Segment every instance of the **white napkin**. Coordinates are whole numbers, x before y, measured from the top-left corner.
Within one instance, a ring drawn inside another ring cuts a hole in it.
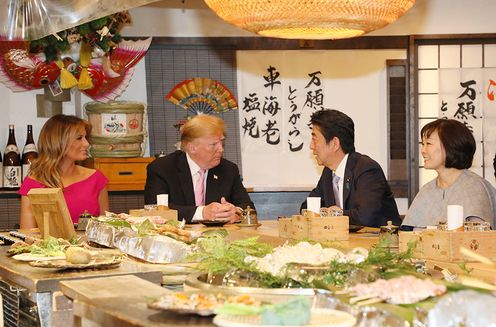
[[[321,198],[319,197],[307,197],[307,210],[311,211],[315,213],[320,214],[321,202]]]
[[[157,205],[169,206],[168,205],[168,194],[158,194],[157,197]]]

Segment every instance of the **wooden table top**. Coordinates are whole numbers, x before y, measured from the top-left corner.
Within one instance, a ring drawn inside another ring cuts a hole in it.
[[[27,289],[33,292],[51,292],[59,290],[59,281],[75,279],[99,277],[104,277],[120,275],[133,274],[156,284],[160,284],[162,280],[162,274],[156,266],[138,263],[130,261],[124,261],[117,267],[109,269],[92,269],[60,271],[49,268],[39,268],[31,266],[28,262],[24,262],[16,260],[11,257],[6,255],[8,247],[0,247],[0,278]]]
[[[96,322],[102,326],[201,326],[215,326],[212,322],[212,318],[189,315],[180,315],[164,311],[149,309],[147,303],[149,298],[163,295],[172,291],[132,275],[102,278],[66,281],[61,282],[60,288],[63,293],[74,300],[73,313],[77,320],[82,317]]]
[[[73,311],[76,319],[85,318],[98,323],[103,326],[109,326],[113,325],[126,326],[215,326],[212,322],[212,318],[179,315],[147,308],[146,304],[149,297],[159,296],[170,291],[160,286],[143,280],[135,276],[127,275],[125,276],[114,276],[96,279],[72,280],[64,280],[60,282],[60,288],[63,293],[74,300]],[[283,244],[288,240],[278,237],[277,221],[261,221],[261,225],[258,229],[241,228],[236,225],[224,226],[228,231],[231,240],[242,239],[258,235],[260,242],[265,242],[275,246]],[[366,233],[350,234],[350,240],[337,242],[341,248],[352,248],[358,246],[369,247],[377,242],[377,234]],[[198,230],[207,229],[202,225],[189,225],[187,229]]]
[[[183,316],[166,312],[149,309],[146,305],[149,297],[159,296],[170,291],[156,284],[151,283],[135,276],[127,275],[123,276],[111,276],[106,278],[77,280],[62,280],[59,287],[63,293],[74,300],[74,314],[76,320],[85,318],[104,326],[213,326],[212,318],[190,316]],[[257,229],[249,229],[241,228],[235,225],[226,226],[231,240],[240,239],[253,236],[258,236],[260,241],[269,243],[273,245],[280,245],[287,241],[278,237],[277,221],[261,221],[261,226]],[[348,241],[335,242],[342,248],[349,249],[359,246],[369,248],[378,241],[377,229],[370,229],[357,233],[351,233]],[[200,230],[206,228],[201,225],[190,225],[188,229]],[[467,264],[478,272],[477,264]],[[457,264],[449,264],[451,269]],[[492,279],[496,275],[492,271]],[[430,262],[431,267],[435,263]]]
[[[279,237],[278,226],[278,222],[275,220],[258,221],[262,225],[255,229],[252,228],[240,227],[236,224],[232,225],[226,225],[222,227],[228,229],[230,240],[234,240],[257,236],[260,242],[267,243],[276,246],[283,244],[290,239]],[[379,228],[364,228],[363,232],[355,233],[351,233],[348,241],[334,241],[337,247],[347,249],[351,249],[355,247],[362,247],[369,248],[377,243]],[[197,230],[202,230],[206,229],[203,225],[197,224],[199,225],[189,225],[186,229]]]

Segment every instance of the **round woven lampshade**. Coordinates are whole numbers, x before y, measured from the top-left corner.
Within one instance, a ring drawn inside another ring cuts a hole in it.
[[[263,36],[292,39],[339,39],[359,36],[389,24],[397,19],[413,6],[416,0],[205,0],[208,6],[222,19],[236,26]]]

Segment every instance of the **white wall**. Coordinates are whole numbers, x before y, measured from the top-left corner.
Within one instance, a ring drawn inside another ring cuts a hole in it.
[[[392,24],[374,32],[369,35],[403,35],[426,34],[454,34],[477,33],[496,33],[496,25],[494,17],[496,12],[496,0],[417,0],[414,6],[402,17]],[[206,5],[203,0],[189,0],[185,1],[179,0],[163,0],[139,8],[135,8],[130,11],[134,22],[133,26],[126,27],[123,32],[127,35],[138,36],[169,36],[184,37],[207,36],[254,36],[254,34],[244,31],[225,22],[216,16]]]

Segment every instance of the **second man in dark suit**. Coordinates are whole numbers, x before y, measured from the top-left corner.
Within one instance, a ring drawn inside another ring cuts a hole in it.
[[[355,225],[379,227],[386,224],[389,219],[397,226],[401,223],[394,197],[387,182],[382,169],[379,164],[368,156],[355,152],[354,141],[354,124],[351,118],[338,110],[321,110],[311,115],[312,139],[310,147],[319,165],[323,165],[324,169],[317,185],[311,192],[309,197],[321,197],[321,206],[342,210],[344,215],[349,216],[350,224]],[[301,206],[306,209],[306,201]]]
[[[233,222],[239,219],[240,209],[249,206],[254,209],[254,205],[242,184],[238,168],[235,164],[223,158],[225,133],[225,126],[224,121],[216,116],[202,114],[193,117],[181,127],[181,149],[150,163],[147,168],[147,179],[145,187],[145,204],[155,204],[157,194],[168,194],[170,208],[178,210],[178,218],[191,222],[202,220],[229,219]]]

